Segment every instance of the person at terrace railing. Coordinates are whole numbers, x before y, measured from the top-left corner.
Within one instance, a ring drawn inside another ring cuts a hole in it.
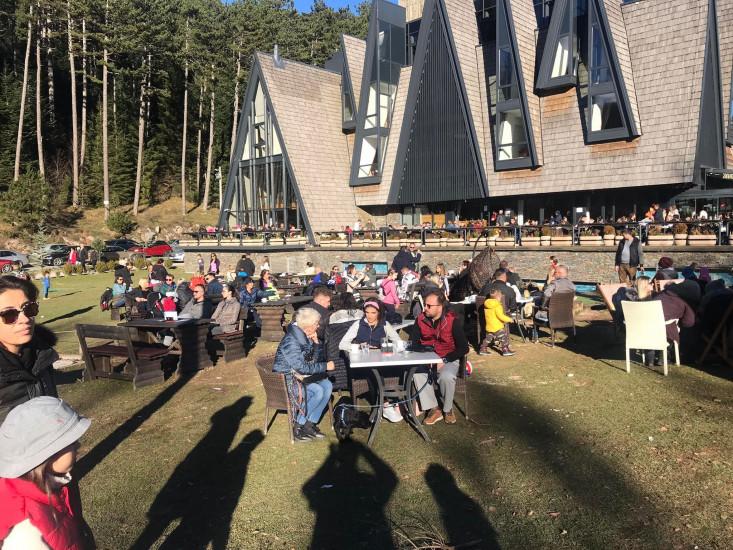
[[[622,238],[618,245],[615,257],[615,270],[618,274],[620,284],[632,282],[636,277],[637,270],[643,269],[644,255],[641,244],[638,238],[634,236],[631,228],[626,227],[622,231]]]

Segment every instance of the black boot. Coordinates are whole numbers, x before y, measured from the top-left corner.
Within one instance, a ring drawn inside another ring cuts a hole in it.
[[[303,425],[301,431],[310,437],[316,439],[322,439],[326,436],[320,431],[316,425],[309,421],[306,421],[305,425]]]

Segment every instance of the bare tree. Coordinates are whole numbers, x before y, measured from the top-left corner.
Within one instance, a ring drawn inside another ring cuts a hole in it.
[[[182,211],[182,215],[186,216],[187,212],[186,199],[186,159],[187,139],[188,95],[188,81],[189,71],[188,48],[188,39],[189,21],[187,17],[186,24],[185,49],[184,93],[184,101],[182,140],[181,163],[181,189]]]
[[[109,9],[109,0],[106,0],[105,7],[105,34],[103,38],[104,44],[103,55],[102,78],[102,149],[104,208],[104,216],[106,222],[109,218],[110,208],[109,164],[108,127],[108,43],[107,29]]]
[[[70,67],[71,91],[72,138],[72,207],[79,207],[79,161],[78,138],[78,121],[77,108],[75,60],[72,35],[73,27],[71,13],[71,1],[67,0],[67,20],[68,42],[68,51]]]
[[[84,166],[87,136],[87,46],[86,19],[84,16],[82,19],[82,95],[81,118],[81,139],[80,150],[79,169],[83,172]]]
[[[205,212],[208,208],[213,158],[214,130],[215,102],[214,77],[214,65],[211,65],[211,72],[210,110],[209,131],[209,139],[207,157],[207,169],[205,177],[205,185],[203,201],[203,208]]]
[[[24,123],[25,107],[27,96],[28,81],[31,41],[32,39],[32,27],[33,5],[29,5],[29,16],[27,28],[27,38],[25,54],[23,81],[22,85],[17,138],[15,155],[14,176],[14,181],[18,181],[20,174],[20,160],[22,144],[23,127]]]
[[[43,38],[45,42],[47,67],[47,94],[48,116],[48,125],[54,128],[56,123],[55,114],[55,99],[54,76],[51,41],[50,37],[51,31],[51,19],[47,12],[45,16],[42,20],[44,21],[42,29]],[[51,6],[47,6],[47,10],[51,10]]]
[[[37,144],[39,173],[45,180],[45,163],[43,145],[43,135],[42,126],[43,117],[42,110],[41,91],[42,77],[41,48],[42,34],[40,31],[41,20],[40,15],[40,0],[37,0],[38,15],[37,24],[38,29],[36,35],[36,96],[35,100],[36,114],[36,138]]]
[[[237,53],[235,84],[234,94],[233,117],[232,129],[230,147],[230,160],[234,153],[235,144],[237,129],[239,109],[239,92],[241,68],[241,55],[242,41],[240,37]]]
[[[143,72],[143,76],[140,83],[139,110],[138,127],[138,149],[136,178],[133,205],[133,215],[137,217],[139,210],[139,204],[143,166],[144,142],[145,130],[146,108],[146,88],[148,80],[148,76],[144,71],[146,64],[146,60],[144,57],[142,62]]]
[[[199,202],[200,196],[201,152],[203,118],[203,98],[206,92],[206,84],[202,83],[200,87],[199,99],[198,116],[197,146],[196,167],[196,201]]]

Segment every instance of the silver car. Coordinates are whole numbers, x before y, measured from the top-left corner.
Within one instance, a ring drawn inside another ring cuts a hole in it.
[[[167,258],[172,260],[173,262],[180,263],[184,262],[184,258],[185,254],[183,249],[179,246],[171,243],[171,251],[168,253]]]
[[[21,266],[25,266],[29,263],[27,255],[23,254],[10,250],[4,249],[6,250],[0,250],[0,259],[4,260],[8,260],[19,263]]]

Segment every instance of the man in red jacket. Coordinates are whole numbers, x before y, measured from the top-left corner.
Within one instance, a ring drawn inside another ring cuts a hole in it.
[[[453,398],[455,391],[455,385],[461,358],[468,353],[468,344],[463,329],[463,321],[447,308],[447,301],[442,291],[435,290],[428,293],[424,299],[424,310],[417,318],[412,330],[411,341],[424,346],[431,346],[442,361],[437,367],[437,379],[443,402],[442,411],[439,406],[432,385],[427,384],[428,375],[424,373],[415,374],[414,382],[418,390],[423,389],[420,393],[420,402],[424,410],[430,409],[424,422],[427,425],[432,425],[444,419],[447,424],[454,424],[456,419],[453,409]]]

